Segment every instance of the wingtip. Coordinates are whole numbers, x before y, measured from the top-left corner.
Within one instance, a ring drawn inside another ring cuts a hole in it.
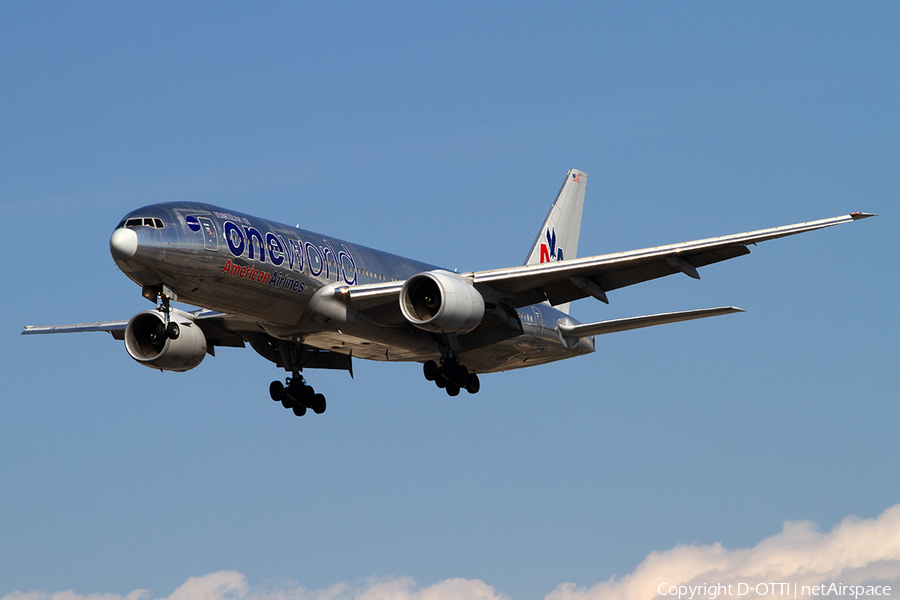
[[[861,212],[855,212],[850,214],[851,218],[854,220],[858,220],[878,216],[877,214]]]

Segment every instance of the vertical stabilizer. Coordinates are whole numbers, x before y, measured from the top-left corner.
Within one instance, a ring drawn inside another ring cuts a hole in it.
[[[541,228],[524,264],[528,265],[549,262],[555,262],[576,257],[579,239],[587,178],[587,173],[571,168]],[[556,307],[568,313],[568,304]]]
[[[552,262],[576,257],[581,225],[587,174],[572,168],[568,173],[564,182],[540,230],[524,265]]]

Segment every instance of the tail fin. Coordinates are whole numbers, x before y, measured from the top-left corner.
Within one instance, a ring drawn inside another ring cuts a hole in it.
[[[524,264],[529,265],[575,258],[577,254],[587,178],[587,173],[571,168],[541,228]],[[556,307],[568,313],[568,304]]]
[[[581,225],[587,176],[584,172],[573,169],[569,172],[543,224],[524,264],[529,265],[562,260],[576,257]]]

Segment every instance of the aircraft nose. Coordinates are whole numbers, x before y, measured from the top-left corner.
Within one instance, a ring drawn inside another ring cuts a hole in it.
[[[110,239],[110,251],[114,259],[125,261],[129,260],[136,254],[138,246],[138,238],[137,234],[133,229],[127,228],[121,228],[114,231]]]

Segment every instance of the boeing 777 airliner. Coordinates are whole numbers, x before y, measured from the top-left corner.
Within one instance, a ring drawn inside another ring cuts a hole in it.
[[[699,267],[750,253],[747,245],[874,216],[861,213],[733,235],[585,258],[576,258],[587,178],[586,173],[570,169],[523,265],[486,271],[458,273],[305,230],[207,204],[180,202],[155,204],[131,212],[114,228],[109,247],[117,266],[142,288],[143,296],[159,305],[122,321],[24,328],[23,334],[105,331],[124,343],[129,356],[143,365],[161,370],[186,371],[198,366],[217,346],[250,347],[291,375],[270,385],[270,396],[300,417],[309,409],[321,414],[327,408],[324,396],[315,392],[300,373],[305,369],[340,369],[352,372],[352,359],[422,362],[425,377],[454,397],[463,389],[473,394],[480,390],[479,375],[536,365],[593,352],[595,335],[742,311],[735,307],[710,308],[580,324],[568,314],[569,302],[590,296],[608,304],[609,291],[679,272],[699,280]],[[173,300],[203,308],[188,312],[170,306]]]

